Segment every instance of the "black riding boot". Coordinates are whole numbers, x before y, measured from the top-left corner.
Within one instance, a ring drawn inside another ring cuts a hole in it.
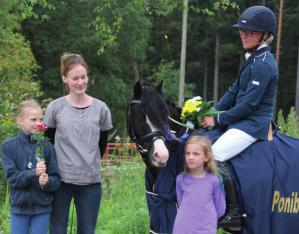
[[[220,172],[223,178],[225,192],[226,194],[226,210],[224,215],[218,222],[218,227],[223,229],[227,231],[241,231],[242,227],[242,219],[243,215],[239,206],[238,197],[236,189],[233,178],[233,170],[230,164],[229,163],[221,162],[217,162]]]

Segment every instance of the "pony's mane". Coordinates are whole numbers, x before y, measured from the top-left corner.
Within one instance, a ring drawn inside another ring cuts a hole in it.
[[[153,125],[158,129],[163,131],[164,134],[167,131],[168,127],[168,109],[163,94],[159,93],[155,88],[148,84],[143,84],[142,89],[141,101],[143,105],[145,113],[150,120]]]

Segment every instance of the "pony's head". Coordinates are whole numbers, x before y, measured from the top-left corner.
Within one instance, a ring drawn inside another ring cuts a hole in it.
[[[164,138],[169,130],[168,117],[168,109],[164,98],[161,91],[163,82],[162,82],[156,87],[146,84],[141,85],[141,82],[136,82],[134,89],[134,93],[129,103],[128,110],[128,130],[130,138],[135,142],[141,155],[146,164],[158,167],[164,167],[169,157],[169,152],[166,147]]]

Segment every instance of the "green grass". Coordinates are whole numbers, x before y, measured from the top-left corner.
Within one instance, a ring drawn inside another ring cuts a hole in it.
[[[147,234],[149,229],[149,216],[145,198],[144,177],[144,164],[136,160],[135,160],[131,162],[119,161],[120,165],[116,166],[111,166],[104,168],[103,175],[103,197],[101,205],[98,223],[96,230],[96,234],[124,234],[122,233],[131,234],[135,233],[142,234]]]

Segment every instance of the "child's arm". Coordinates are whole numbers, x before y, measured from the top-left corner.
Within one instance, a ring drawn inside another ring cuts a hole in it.
[[[177,175],[176,182],[176,193],[178,205],[180,206],[182,200],[183,192],[182,188],[181,187],[181,180],[180,178],[182,177],[178,176]]]
[[[49,143],[47,145],[46,157],[47,169],[47,181],[42,187],[43,190],[47,192],[51,192],[55,191],[59,188],[61,180],[57,163],[57,158],[55,150],[53,146]],[[38,181],[43,183],[45,179],[44,175],[43,177]]]
[[[218,177],[215,177],[215,180],[213,180],[213,190],[214,202],[217,213],[217,217],[219,218],[224,215],[226,207],[225,195],[223,189],[221,185],[221,183]]]
[[[36,173],[35,168],[31,169],[29,169],[19,170],[16,165],[15,161],[13,157],[14,156],[12,152],[13,152],[9,147],[8,145],[4,144],[2,146],[2,164],[5,176],[9,185],[14,188],[23,188],[31,184],[36,177]]]

